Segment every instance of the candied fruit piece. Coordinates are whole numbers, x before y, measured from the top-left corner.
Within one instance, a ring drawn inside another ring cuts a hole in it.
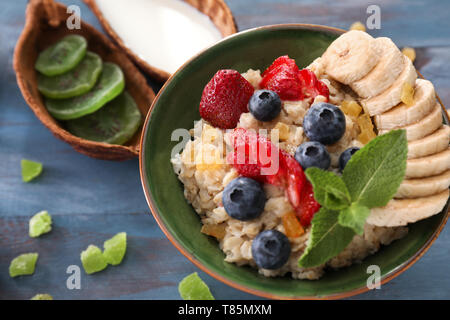
[[[358,136],[358,141],[359,141],[364,144],[366,144],[376,137],[376,134],[372,131],[362,131]]]
[[[223,224],[203,224],[202,229],[201,227],[201,232],[207,235],[212,236],[219,240],[223,239],[225,235],[225,225]]]
[[[415,49],[414,49],[410,47],[406,47],[402,49],[402,53],[406,56],[412,61],[410,62],[414,62],[416,58],[416,54]]]
[[[29,236],[32,237],[38,237],[43,234],[50,232],[52,228],[51,225],[52,225],[52,221],[51,217],[48,213],[47,211],[41,211],[37,213],[29,220]]]
[[[367,113],[365,113],[361,115],[356,120],[362,132],[365,131],[373,131],[373,124],[370,117]]]
[[[361,143],[365,144],[367,143],[371,140],[376,137],[376,135],[374,131],[374,127],[370,117],[367,113],[365,113],[361,115],[356,120],[360,128],[361,132],[358,136],[358,139]]]
[[[351,24],[353,25],[351,25],[349,30],[353,30],[366,31],[366,27],[361,21],[357,21],[353,23]]]
[[[12,260],[9,267],[9,273],[10,277],[14,277],[22,275],[29,275],[33,274],[35,270],[35,266],[38,258],[38,253],[26,253],[20,255]]]
[[[344,100],[341,105],[341,110],[347,115],[351,117],[358,117],[362,111],[362,107],[355,101],[351,100],[353,101]]]
[[[289,137],[289,133],[290,131],[289,126],[281,122],[278,122],[272,130],[278,130],[278,136],[280,141],[286,141]]]
[[[126,252],[127,242],[127,236],[125,232],[120,232],[111,238],[105,241],[103,246],[104,248],[103,255],[105,258],[107,263],[112,265],[116,265],[120,264]]]
[[[198,276],[197,272],[194,272],[183,279],[179,284],[178,289],[181,297],[185,300],[215,300],[208,287],[204,281]]]
[[[41,174],[43,167],[42,163],[29,160],[25,159],[21,159],[21,167],[22,179],[24,182],[28,182],[32,180]]]
[[[405,82],[402,87],[401,97],[401,101],[408,106],[412,106],[414,103],[414,88],[409,83]]]
[[[51,295],[47,294],[37,294],[30,299],[32,300],[53,300],[53,297]]]
[[[107,262],[101,250],[97,246],[93,245],[89,245],[88,248],[81,253],[81,261],[84,269],[87,274],[90,274],[101,271],[107,267]]]
[[[210,170],[219,170],[224,163],[224,160],[221,153],[219,149],[211,145],[203,145],[203,146],[197,155],[195,161],[196,165],[196,169],[201,171]]]
[[[282,216],[282,223],[284,227],[286,234],[287,238],[294,238],[299,237],[304,234],[304,228],[303,228],[294,212],[288,212]]]

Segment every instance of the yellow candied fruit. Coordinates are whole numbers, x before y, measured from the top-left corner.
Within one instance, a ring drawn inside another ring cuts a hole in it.
[[[211,224],[203,224],[202,229],[201,227],[201,232],[207,235],[212,236],[219,240],[223,239],[225,235],[225,231],[226,227],[225,224],[217,224],[219,225]]]
[[[364,113],[359,116],[358,117],[356,120],[361,130],[361,132],[368,131],[373,131],[373,124],[370,117],[367,113]]]
[[[202,171],[209,170],[211,171],[220,169],[224,163],[224,160],[221,153],[219,149],[211,145],[203,145],[203,146],[197,155],[195,161],[196,169]]]
[[[412,106],[414,103],[414,88],[409,83],[405,82],[402,87],[401,96],[401,101],[408,106]]]
[[[376,137],[376,135],[374,131],[374,127],[370,117],[367,113],[364,113],[358,117],[356,121],[358,124],[361,131],[362,132],[358,135],[358,139],[361,143],[366,144],[371,140]]]
[[[416,53],[414,49],[415,48],[406,47],[402,49],[402,53],[406,56],[413,62],[415,61],[416,57]]]
[[[303,228],[294,212],[290,211],[282,216],[282,223],[286,233],[287,238],[294,238],[299,237],[304,234],[304,228]]]
[[[356,22],[355,22],[351,25],[349,30],[353,30],[366,31],[365,25],[362,22],[358,21]]]
[[[289,138],[289,134],[290,130],[289,126],[281,122],[278,122],[272,130],[271,133],[271,138],[273,137],[272,134],[273,130],[278,130],[278,135],[279,141],[285,141]]]
[[[358,136],[358,141],[359,141],[364,144],[366,144],[376,137],[376,134],[372,131],[362,131]]]
[[[341,105],[341,110],[347,115],[351,117],[358,117],[362,111],[362,107],[355,101],[351,100],[353,101],[344,100]]]

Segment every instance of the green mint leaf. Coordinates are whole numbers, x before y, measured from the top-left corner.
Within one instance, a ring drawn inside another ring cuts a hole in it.
[[[304,253],[299,260],[299,266],[304,268],[315,267],[323,264],[340,253],[352,240],[355,234],[353,230],[339,224],[338,220],[339,212],[322,207],[314,216],[312,223],[312,227],[309,241]]]
[[[384,206],[392,199],[404,178],[406,167],[406,163],[408,147],[405,130],[395,130],[377,137],[353,155],[347,164],[343,172],[343,179],[349,191],[352,201],[369,208]]]
[[[313,186],[314,197],[318,203],[327,208],[333,210],[340,210],[348,207],[351,203],[351,198],[348,190],[343,180],[337,175],[332,172],[323,170],[312,166],[305,171],[306,176]]]
[[[370,209],[357,203],[352,203],[352,205],[342,210],[339,215],[338,219],[339,225],[350,228],[357,234],[362,235],[364,231],[364,225],[366,220],[370,213]]]

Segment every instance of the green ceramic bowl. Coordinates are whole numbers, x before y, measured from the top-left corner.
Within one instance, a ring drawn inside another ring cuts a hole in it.
[[[350,267],[327,273],[318,281],[294,280],[289,277],[265,278],[250,267],[239,267],[224,261],[224,255],[219,248],[216,241],[200,232],[201,224],[199,217],[183,196],[183,187],[174,173],[170,162],[171,150],[179,142],[171,140],[171,133],[178,128],[190,129],[194,126],[194,121],[200,119],[198,108],[203,88],[218,69],[231,68],[243,72],[249,69],[265,69],[277,57],[286,54],[295,59],[300,67],[307,65],[320,55],[335,38],[344,31],[327,27],[307,25],[277,25],[258,28],[238,33],[223,40],[199,54],[184,65],[168,80],[155,99],[145,123],[141,141],[140,165],[143,188],[150,208],[159,225],[171,242],[190,260],[201,269],[217,279],[233,287],[253,294],[270,298],[294,299],[341,298],[367,291],[366,283],[368,276],[367,267],[371,265],[379,265],[382,275],[382,284],[403,272],[422,256],[441,231],[448,217],[448,205],[441,214],[411,225],[409,234],[404,238],[391,244],[363,261]]]

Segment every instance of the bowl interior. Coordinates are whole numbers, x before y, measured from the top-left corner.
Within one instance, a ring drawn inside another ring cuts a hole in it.
[[[243,73],[250,68],[264,70],[276,57],[286,54],[295,59],[300,68],[306,66],[322,53],[339,34],[338,30],[306,26],[278,26],[280,27],[261,28],[241,33],[225,39],[196,57],[179,70],[165,85],[154,104],[143,134],[141,160],[141,176],[148,201],[158,222],[173,243],[192,261],[217,278],[237,288],[266,297],[293,298],[343,296],[364,291],[368,276],[367,267],[371,265],[379,265],[383,279],[389,278],[414,260],[429,244],[446,219],[445,212],[410,226],[410,232],[406,237],[382,249],[359,264],[336,271],[329,271],[318,281],[292,280],[289,276],[278,278],[266,278],[253,269],[224,262],[224,255],[219,248],[216,241],[200,232],[201,225],[199,217],[183,196],[183,187],[173,171],[170,161],[172,148],[180,142],[171,140],[171,133],[178,128],[190,129],[199,118],[198,107],[203,88],[218,69],[231,68]]]

